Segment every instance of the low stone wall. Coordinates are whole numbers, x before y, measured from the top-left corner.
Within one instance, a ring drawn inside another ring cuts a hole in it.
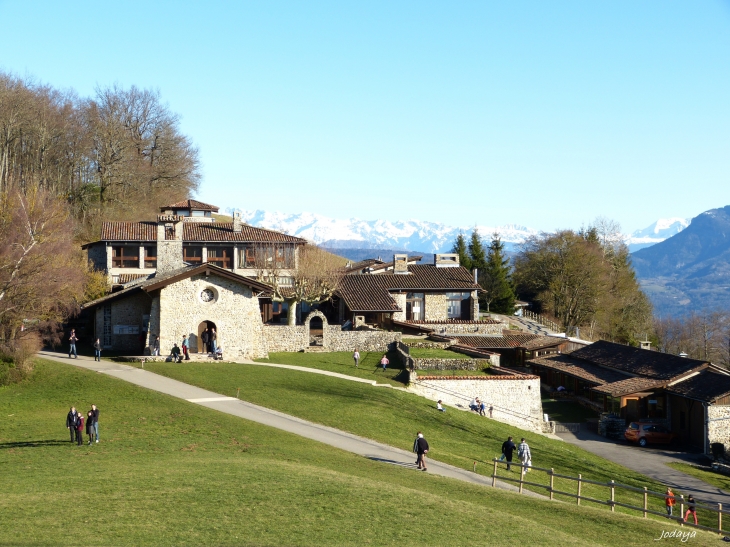
[[[419,322],[412,322],[413,325],[418,327],[432,329],[435,334],[470,334],[474,335],[483,334],[501,334],[503,330],[510,326],[506,323],[491,321],[456,321],[440,322],[423,321]]]
[[[713,443],[722,443],[725,447],[726,459],[730,453],[730,405],[709,405],[707,408],[708,426],[708,438],[710,445]]]
[[[330,352],[341,351],[381,351],[385,352],[392,347],[392,344],[401,340],[401,333],[384,331],[359,330],[351,331],[344,331],[338,326],[325,325],[323,329],[323,349]],[[287,325],[264,325],[263,330],[263,337],[269,352],[296,352],[305,350],[310,345],[309,330],[306,326],[302,325],[291,326]]]
[[[458,406],[466,409],[473,398],[478,398],[486,404],[487,410],[491,405],[493,419],[530,431],[543,432],[543,416],[540,392],[540,382],[539,377],[528,375],[495,375],[491,376],[455,377],[420,376],[408,386],[408,390],[434,401],[441,400],[445,406]]]
[[[489,359],[459,359],[437,358],[412,358],[414,369],[418,371],[429,370],[481,370],[492,365]]]
[[[426,341],[422,342],[404,342],[404,344],[410,348],[436,349],[445,349],[452,345],[453,341],[445,342],[441,342]]]

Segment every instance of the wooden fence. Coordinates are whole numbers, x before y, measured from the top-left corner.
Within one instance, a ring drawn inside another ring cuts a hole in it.
[[[661,493],[648,490],[647,487],[639,488],[617,483],[612,480],[606,483],[584,479],[580,474],[576,477],[555,473],[553,468],[532,467],[522,463],[508,462],[495,458],[493,462],[492,487],[496,486],[497,479],[518,483],[518,490],[521,495],[524,486],[530,486],[547,490],[550,500],[554,500],[555,494],[576,498],[577,505],[580,505],[582,500],[611,507],[611,511],[615,511],[616,506],[622,507],[642,513],[644,518],[651,514],[678,522],[680,526],[686,525],[697,528],[723,534],[723,514],[730,514],[730,511],[723,510],[722,503],[712,504],[695,500],[694,504],[697,509],[717,513],[717,527],[710,527],[684,521],[685,500],[683,495],[673,496],[680,512],[679,516],[670,516],[665,512],[654,511],[648,508],[648,501],[650,496],[660,498],[664,501],[667,497],[665,493]],[[635,492],[643,494],[643,508],[616,501],[616,489]],[[609,499],[605,501],[581,495],[582,484],[591,484],[608,488]],[[544,472],[548,475],[549,485],[532,482],[525,480],[526,469]],[[520,468],[520,479],[496,475],[499,464],[514,466]],[[554,481],[555,477],[576,482],[576,492],[559,491],[554,488]]]

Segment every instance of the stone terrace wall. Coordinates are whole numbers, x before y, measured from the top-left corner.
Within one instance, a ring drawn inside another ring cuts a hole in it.
[[[472,371],[481,370],[492,365],[491,361],[487,359],[430,358],[412,358],[415,370],[470,370]]]
[[[323,349],[327,351],[353,351],[357,349],[361,351],[388,351],[392,344],[401,340],[401,334],[396,332],[380,331],[342,331],[340,326],[325,325],[323,335]],[[263,329],[264,339],[269,352],[296,352],[305,350],[309,345],[309,329],[304,325],[291,326],[285,325],[265,325]]]
[[[457,321],[439,322],[424,321],[412,323],[417,326],[432,329],[435,334],[469,334],[473,335],[484,334],[501,334],[504,329],[509,328],[507,324],[503,323],[488,321]]]
[[[539,377],[526,375],[521,376],[496,375],[498,376],[454,377],[419,376],[417,381],[410,383],[408,390],[434,401],[441,400],[445,406],[460,406],[467,409],[471,400],[477,397],[486,404],[487,409],[492,406],[494,419],[528,430],[540,432],[543,430]],[[494,450],[499,450],[496,444]]]
[[[726,457],[730,450],[730,405],[711,405],[707,407],[708,421],[708,435],[709,443],[723,443],[725,447]]]

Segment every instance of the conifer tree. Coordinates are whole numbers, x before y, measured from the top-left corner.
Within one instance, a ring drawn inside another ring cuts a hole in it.
[[[484,290],[483,299],[487,305],[487,312],[492,312],[511,315],[514,311],[515,294],[510,272],[509,259],[504,256],[504,246],[498,234],[494,232],[488,249],[487,260],[483,275],[479,275],[480,284]]]
[[[468,269],[471,269],[471,259],[468,250],[466,241],[464,235],[460,232],[455,241],[452,247],[451,252],[459,256],[460,265]]]
[[[480,273],[486,268],[487,263],[486,252],[480,236],[476,227],[472,232],[468,248],[470,259],[470,269],[477,268]]]

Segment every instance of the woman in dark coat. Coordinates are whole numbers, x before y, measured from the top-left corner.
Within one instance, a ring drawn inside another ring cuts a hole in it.
[[[76,428],[76,437],[77,443],[80,447],[83,443],[83,434],[84,430],[85,418],[82,413],[78,413],[77,417]]]
[[[89,438],[89,445],[91,445],[93,441],[94,433],[94,414],[93,410],[89,410],[87,414],[86,425],[86,433]]]

